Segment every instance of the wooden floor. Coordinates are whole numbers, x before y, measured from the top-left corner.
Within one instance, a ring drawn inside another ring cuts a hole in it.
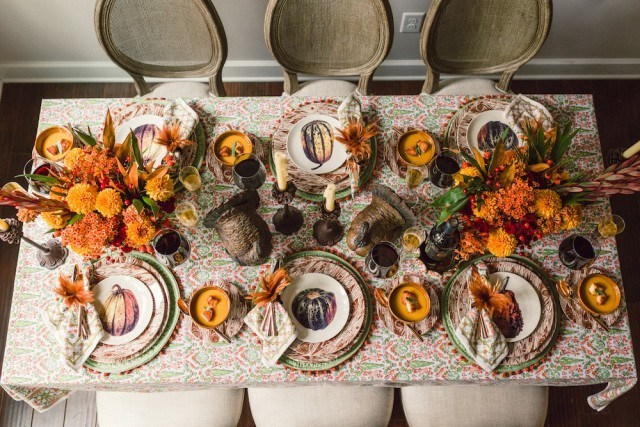
[[[36,131],[41,100],[45,98],[89,98],[128,97],[136,95],[132,84],[4,84],[0,106],[0,181],[4,183],[20,172],[22,166],[29,158]],[[523,93],[594,93],[596,111],[602,145],[605,151],[610,148],[630,145],[640,138],[640,81],[622,80],[618,81],[514,81],[512,90]],[[547,421],[547,426],[623,426],[640,425],[640,387],[636,387],[599,413],[590,409],[585,400],[587,396],[603,389],[603,385],[551,388]],[[618,238],[620,256],[637,360],[640,346],[640,269],[640,227],[638,223],[640,208],[640,195],[613,198],[613,210],[627,220],[627,228]],[[0,396],[0,416],[3,426],[94,426],[96,422],[94,393],[78,393],[44,414],[36,413],[23,403],[15,402],[3,392]],[[0,357],[4,352],[4,347],[18,248],[1,244],[0,249]],[[229,96],[250,96],[281,95],[282,83],[227,83],[226,88]],[[422,82],[375,82],[372,89],[375,94],[419,94]],[[397,392],[391,426],[406,426]],[[254,426],[246,401],[240,426]],[[0,207],[0,217],[14,216],[13,209]]]

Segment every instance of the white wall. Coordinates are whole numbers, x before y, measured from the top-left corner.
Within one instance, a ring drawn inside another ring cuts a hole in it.
[[[126,79],[126,75],[109,61],[97,42],[93,27],[93,0],[0,0],[0,81],[114,81]],[[640,77],[640,0],[555,0],[552,27],[547,41],[538,56],[521,70],[517,77],[551,78],[558,77]],[[229,57],[223,73],[226,80],[264,81],[281,79],[280,71],[267,50],[263,39],[263,21],[267,0],[213,0],[225,27],[229,45]],[[396,31],[393,48],[388,58],[379,70],[375,77],[390,79],[423,79],[424,69],[418,51],[418,34],[397,33],[402,13],[426,11],[430,0],[392,0]]]

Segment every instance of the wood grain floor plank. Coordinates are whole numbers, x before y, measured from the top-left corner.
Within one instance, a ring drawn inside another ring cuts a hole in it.
[[[65,414],[67,403],[68,402],[64,401],[59,403],[52,408],[44,412],[40,413],[34,411],[32,420],[31,427],[63,427],[65,419]]]
[[[0,107],[0,176],[4,180],[18,173],[30,153],[35,136],[41,100],[48,98],[129,97],[136,94],[132,84],[4,84]],[[513,84],[513,92],[520,93],[593,93],[601,143],[605,152],[611,148],[630,145],[640,138],[640,80],[606,81],[531,81],[515,80]],[[593,411],[586,403],[586,397],[603,389],[604,385],[568,387],[551,387],[546,426],[620,426],[637,425],[640,418],[640,387],[636,387],[599,413]],[[640,270],[637,261],[640,257],[640,228],[635,220],[640,209],[640,195],[612,197],[613,210],[627,220],[627,228],[617,239],[633,338],[638,358],[640,343]],[[3,352],[18,247],[1,246],[0,254],[0,356]],[[30,426],[34,418],[32,410],[22,402],[15,402],[3,392],[0,411],[3,426]],[[282,92],[282,83],[224,83],[229,96],[279,96]],[[372,92],[379,95],[414,95],[420,92],[423,82],[387,82],[373,81]],[[67,404],[65,422],[71,423],[77,413],[76,400],[91,399],[90,394],[76,393]],[[406,427],[399,395],[397,391],[390,426]],[[91,427],[95,426],[95,411],[89,403],[85,412],[77,418]],[[246,400],[239,426],[247,427],[254,426]],[[13,216],[14,209],[0,208],[0,216]]]
[[[97,423],[96,404],[96,392],[75,392],[67,400],[66,413],[63,426],[59,427],[95,427]]]

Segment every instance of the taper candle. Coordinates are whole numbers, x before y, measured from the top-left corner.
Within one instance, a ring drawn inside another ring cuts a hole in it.
[[[333,212],[335,209],[335,197],[336,187],[334,183],[329,183],[326,188],[324,192],[325,204],[325,209],[329,212]]]
[[[631,157],[637,153],[640,152],[640,140],[633,145],[623,152],[622,156],[626,159],[630,158]]]
[[[288,178],[287,171],[286,167],[287,159],[285,154],[281,152],[276,152],[274,156],[274,160],[276,176],[277,181],[278,189],[282,191],[286,190]]]

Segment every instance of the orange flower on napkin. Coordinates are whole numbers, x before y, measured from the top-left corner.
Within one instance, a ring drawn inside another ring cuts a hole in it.
[[[56,294],[63,298],[65,304],[68,308],[75,305],[80,306],[84,306],[89,303],[94,301],[94,293],[85,287],[82,273],[75,274],[76,278],[72,280],[60,273],[59,278],[59,284],[55,289]]]
[[[278,296],[291,282],[290,277],[284,268],[280,268],[270,274],[265,274],[259,277],[259,288],[257,288],[262,290],[250,294],[245,298],[251,299],[256,306],[263,306],[271,302],[275,301]]]

